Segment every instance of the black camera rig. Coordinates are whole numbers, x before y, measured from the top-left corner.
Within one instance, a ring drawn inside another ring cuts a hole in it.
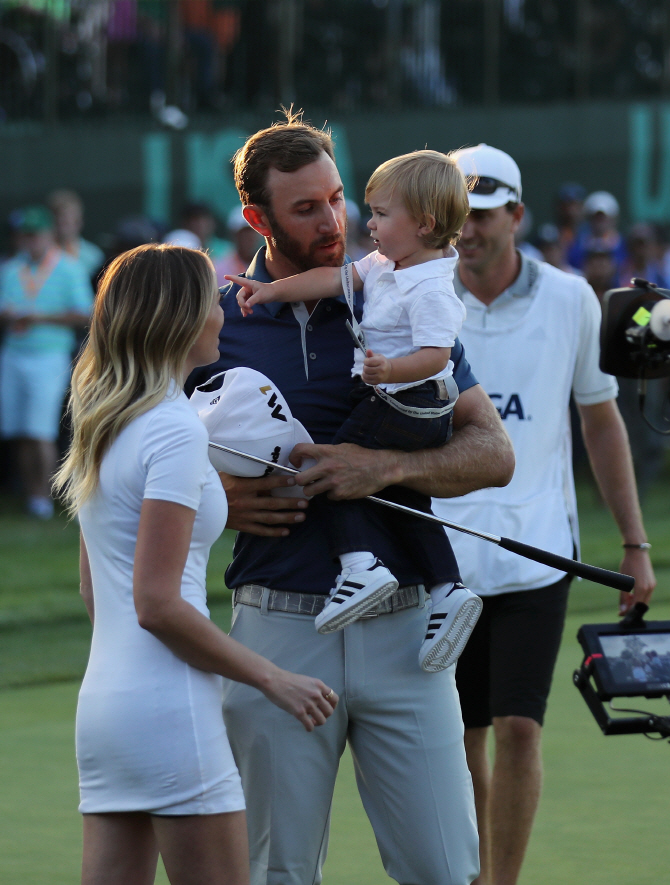
[[[616,698],[644,697],[648,699],[665,697],[670,702],[670,621],[645,622],[643,616],[647,609],[646,604],[638,603],[620,623],[582,625],[577,636],[585,655],[582,665],[573,675],[573,682],[582,695],[604,735],[637,734],[658,735],[657,739],[670,738],[670,717],[628,708],[612,707],[612,701]],[[636,713],[634,717],[611,716],[610,713]],[[609,703],[609,712],[604,706]]]
[[[662,289],[644,279],[634,278],[631,287],[610,290],[604,294],[600,342],[601,351],[600,364],[602,371],[621,377],[638,379],[638,390],[641,414],[647,424],[659,433],[670,434],[670,429],[664,429],[654,426],[645,415],[645,406],[647,379],[654,379],[670,376],[670,290]]]

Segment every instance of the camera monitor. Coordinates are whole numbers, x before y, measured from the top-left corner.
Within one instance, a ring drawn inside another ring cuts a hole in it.
[[[616,697],[639,697],[656,698],[670,695],[670,622],[658,622],[648,621],[643,629],[623,630],[619,624],[592,624],[582,626],[577,635],[586,656],[585,666],[589,668],[594,681],[598,698],[603,701],[608,701]]]

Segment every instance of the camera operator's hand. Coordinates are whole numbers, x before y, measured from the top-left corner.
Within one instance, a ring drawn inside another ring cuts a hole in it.
[[[619,615],[624,616],[638,601],[648,605],[656,584],[656,580],[648,550],[632,548],[627,548],[620,567],[620,571],[635,578],[635,585],[632,593],[622,592],[620,596]]]

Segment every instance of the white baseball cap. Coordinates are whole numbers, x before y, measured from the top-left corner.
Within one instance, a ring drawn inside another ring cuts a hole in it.
[[[293,417],[284,397],[271,380],[261,373],[246,367],[238,367],[218,374],[205,384],[195,389],[189,400],[207,429],[210,441],[221,444],[284,466],[289,466],[289,455],[297,443],[313,443],[311,436],[300,422]],[[256,477],[280,472],[241,457],[220,451],[209,446],[209,456],[212,464],[217,471],[237,476]],[[301,469],[308,467],[306,461]]]
[[[190,230],[184,229],[176,229],[167,233],[163,239],[163,243],[170,245],[198,250],[202,249],[202,244],[198,236]]]
[[[583,206],[584,214],[588,216],[593,215],[600,212],[609,217],[617,217],[619,214],[619,205],[617,200],[611,193],[604,191],[597,191],[589,195],[586,199]]]
[[[476,179],[474,187],[469,196],[469,204],[472,209],[500,208],[510,202],[521,202],[522,188],[520,171],[518,165],[508,154],[484,143],[476,146],[455,151],[452,156],[467,179]]]

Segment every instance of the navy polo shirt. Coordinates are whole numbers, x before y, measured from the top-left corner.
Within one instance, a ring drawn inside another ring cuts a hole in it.
[[[243,318],[236,300],[237,286],[231,284],[221,295],[225,318],[220,338],[220,360],[213,365],[197,370],[188,378],[187,393],[219,372],[238,366],[250,367],[268,376],[282,392],[293,414],[305,427],[317,443],[330,443],[351,410],[353,342],[344,324],[350,314],[344,297],[320,300],[309,317],[302,305],[283,303],[256,305],[251,316]],[[234,558],[226,573],[226,583],[233,588],[245,583],[255,583],[275,589],[307,593],[326,594],[333,588],[340,565],[331,559],[324,530],[326,511],[317,497],[310,501],[304,522],[291,527],[289,537],[267,538],[239,532],[234,549]],[[403,554],[385,524],[383,506],[370,503],[369,508],[370,525],[375,541],[373,549],[397,578],[401,586],[424,582],[422,577]],[[454,376],[461,392],[477,384],[458,339],[451,353],[455,365]],[[272,282],[265,266],[265,251],[263,247],[250,264],[246,276],[264,282]],[[359,320],[363,293],[357,293],[357,313]]]

